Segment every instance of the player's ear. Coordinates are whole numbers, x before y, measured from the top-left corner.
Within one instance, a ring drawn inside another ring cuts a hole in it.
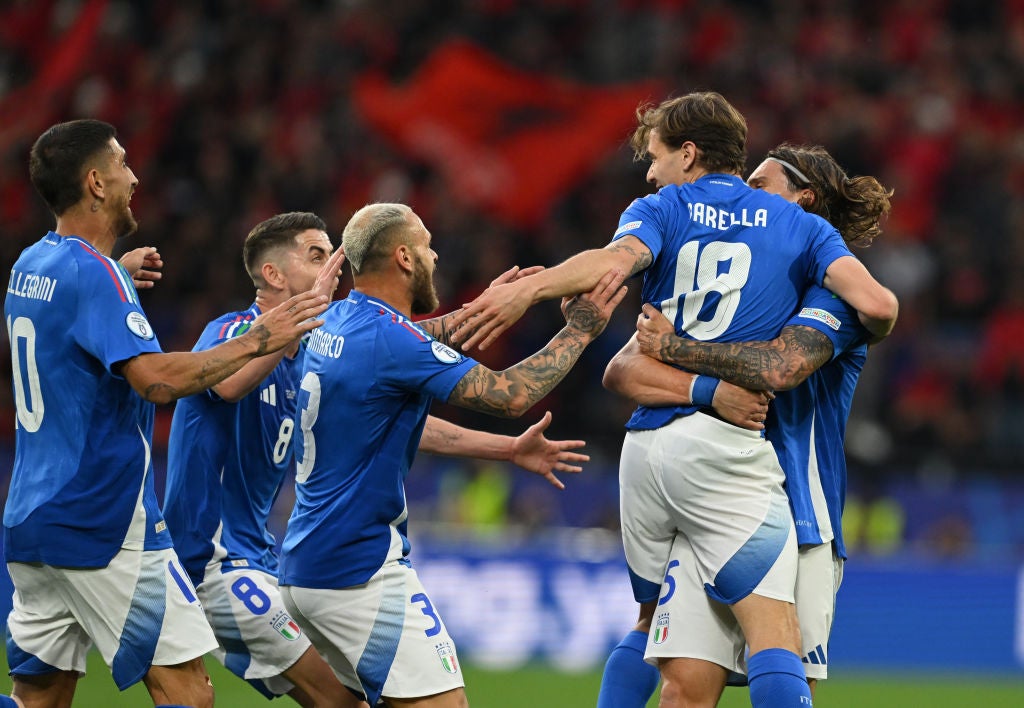
[[[263,264],[260,271],[264,281],[267,285],[279,289],[284,289],[284,275],[278,267],[272,262],[268,261]]]
[[[817,196],[811,188],[803,188],[800,193],[797,200],[797,204],[806,210],[815,204]]]
[[[395,261],[400,270],[411,273],[414,268],[414,258],[410,247],[406,244],[399,244],[396,248],[394,254]]]
[[[86,171],[85,180],[85,188],[89,196],[100,200],[104,195],[104,191],[103,180],[99,172],[96,168],[91,168]]]

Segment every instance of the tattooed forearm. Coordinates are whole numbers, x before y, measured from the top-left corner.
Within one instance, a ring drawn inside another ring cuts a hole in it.
[[[448,314],[426,320],[422,320],[417,323],[427,331],[434,338],[449,346],[453,346],[450,337],[454,330],[451,325],[451,321],[460,310],[457,310]]]
[[[572,327],[566,327],[540,351],[516,365],[502,372],[494,372],[483,366],[479,365],[470,370],[455,387],[449,399],[451,403],[501,417],[518,417],[551,391],[565,376],[575,363],[591,339]]]
[[[610,250],[630,255],[632,265],[628,274],[630,276],[634,275],[644,270],[652,264],[653,258],[651,251],[638,240],[630,239],[623,239],[608,246]]]
[[[699,374],[712,375],[746,388],[757,390],[783,390],[795,387],[831,358],[833,349],[831,341],[826,335],[812,328],[800,326],[785,327],[778,338],[769,342],[722,343],[714,344],[687,340],[671,335],[664,335],[660,341],[661,360],[675,363]]]

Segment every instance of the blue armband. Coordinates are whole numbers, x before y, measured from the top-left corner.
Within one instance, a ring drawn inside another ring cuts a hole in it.
[[[721,380],[715,377],[698,375],[692,380],[690,391],[690,397],[691,405],[706,407],[711,407],[715,393]]]

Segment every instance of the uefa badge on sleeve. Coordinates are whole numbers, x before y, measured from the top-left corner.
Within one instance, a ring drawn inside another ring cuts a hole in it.
[[[669,613],[663,613],[658,616],[655,627],[653,643],[659,645],[665,642],[668,637],[670,617]]]
[[[459,671],[456,655],[454,649],[449,642],[444,642],[435,646],[443,668],[448,673],[455,674]]]

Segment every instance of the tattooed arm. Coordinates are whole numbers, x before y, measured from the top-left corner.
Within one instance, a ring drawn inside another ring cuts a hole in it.
[[[629,277],[647,268],[653,260],[652,252],[635,236],[625,236],[603,248],[584,251],[556,266],[490,289],[456,313],[450,325],[456,329],[452,337],[465,351],[477,346],[484,350],[506,329],[517,321],[529,307],[541,301],[584,293],[592,290],[609,270],[618,269]]]
[[[684,339],[676,335],[671,323],[655,308],[645,303],[637,324],[637,340],[643,353],[667,363],[675,363],[699,374],[712,375],[742,387],[755,390],[786,390],[796,386],[833,357],[833,344],[828,337],[814,328],[794,325],[786,326],[776,339],[770,341],[723,343],[708,343]]]
[[[602,332],[615,308],[625,296],[626,289],[622,284],[625,274],[617,270],[610,270],[589,293],[562,302],[562,309],[568,323],[542,350],[506,370],[497,373],[480,364],[471,369],[454,388],[448,400],[449,403],[503,417],[518,417],[551,391],[564,377],[576,362],[588,344]]]

